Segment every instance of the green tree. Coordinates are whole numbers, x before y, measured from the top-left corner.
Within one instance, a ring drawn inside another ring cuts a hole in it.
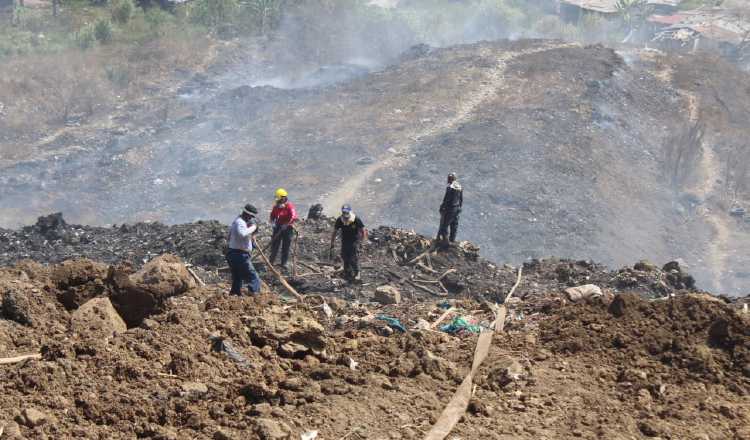
[[[275,25],[279,18],[281,13],[282,4],[282,0],[251,0],[246,4],[252,14],[257,24],[260,33],[264,34]]]
[[[112,23],[107,19],[101,18],[95,23],[94,28],[94,33],[96,40],[103,44],[109,43],[113,37],[113,32]]]
[[[135,10],[135,5],[133,0],[117,0],[112,3],[112,8],[111,13],[113,21],[122,24],[126,24],[132,17]]]
[[[618,14],[628,30],[628,34],[632,34],[634,30],[640,28],[645,22],[648,16],[653,12],[653,8],[648,4],[647,0],[617,0],[616,6]]]
[[[197,0],[192,3],[190,10],[190,16],[193,21],[209,27],[216,28],[220,26],[231,22],[239,10],[239,4],[237,0]]]

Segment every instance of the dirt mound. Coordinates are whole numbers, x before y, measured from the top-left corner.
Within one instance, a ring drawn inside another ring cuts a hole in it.
[[[655,370],[661,372],[668,368],[674,380],[683,375],[695,380],[718,383],[722,382],[742,393],[750,393],[748,380],[750,371],[750,325],[741,318],[735,310],[720,300],[706,295],[685,295],[659,301],[649,301],[636,294],[623,294],[618,296],[608,305],[601,302],[564,308],[558,316],[542,323],[541,340],[559,353],[593,353],[615,349],[622,367],[636,364],[644,360],[660,362]]]

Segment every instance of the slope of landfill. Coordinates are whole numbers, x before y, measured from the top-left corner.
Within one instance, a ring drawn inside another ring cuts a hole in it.
[[[388,67],[326,86],[287,88],[258,85],[285,83],[280,67],[263,61],[271,55],[251,44],[226,55],[226,61],[201,72],[184,71],[145,102],[128,103],[98,124],[71,127],[36,144],[12,139],[4,148],[18,152],[18,157],[0,157],[0,225],[17,228],[52,209],[65,211],[74,221],[102,225],[147,219],[173,223],[202,218],[224,218],[234,214],[237,190],[245,192],[257,206],[278,186],[286,187],[301,207],[323,202],[327,209],[351,202],[369,221],[412,228],[425,234],[436,227],[445,172],[456,171],[466,189],[464,237],[483,244],[486,256],[517,264],[530,257],[553,255],[595,259],[611,265],[625,265],[644,257],[662,261],[682,257],[703,288],[735,295],[747,292],[748,225],[727,215],[725,162],[734,145],[746,144],[750,96],[747,74],[726,61],[703,54],[673,54],[633,47],[615,49],[549,40],[506,40],[437,48],[417,45]],[[683,172],[692,177],[675,186],[666,152],[672,138],[698,119],[705,121],[705,143],[698,156]]]
[[[466,242],[430,253],[418,262],[409,262],[430,248],[430,241],[412,232],[384,227],[374,229],[363,249],[363,284],[351,286],[335,276],[338,262],[327,257],[332,219],[306,220],[300,223],[295,275],[288,279],[306,298],[299,304],[266,270],[261,272],[267,288],[256,298],[229,297],[222,253],[227,228],[215,221],[173,226],[143,224],[104,228],[69,225],[57,214],[18,231],[0,230],[0,438],[302,439],[420,439],[430,429],[470,368],[478,330],[493,321],[492,304],[502,302],[517,279],[519,269],[483,260],[476,245]],[[741,308],[747,298],[732,302],[694,290],[694,280],[674,261],[660,267],[645,261],[614,271],[590,262],[547,259],[524,263],[520,285],[506,304],[509,311],[504,333],[495,334],[488,358],[478,372],[469,408],[449,438],[514,439],[599,438],[614,439],[750,439],[750,320]],[[26,353],[41,355],[11,364],[3,360]],[[259,233],[262,247],[269,236],[265,224]]]

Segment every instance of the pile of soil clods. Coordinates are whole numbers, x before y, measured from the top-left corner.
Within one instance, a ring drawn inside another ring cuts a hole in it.
[[[564,354],[594,356],[605,352],[623,368],[622,375],[627,375],[626,367],[644,363],[654,372],[669,375],[669,381],[678,383],[685,380],[724,383],[731,389],[742,395],[750,394],[750,322],[722,300],[702,294],[688,294],[661,300],[649,300],[633,293],[617,295],[610,304],[600,300],[565,307],[556,315],[541,323],[541,340],[556,353]]]

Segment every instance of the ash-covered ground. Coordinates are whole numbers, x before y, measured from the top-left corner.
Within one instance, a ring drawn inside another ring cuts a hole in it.
[[[53,210],[64,211],[73,222],[102,225],[155,220],[169,224],[208,218],[231,219],[240,198],[266,207],[276,186],[287,188],[301,209],[322,201],[331,215],[343,202],[350,202],[370,222],[396,225],[429,235],[437,228],[437,211],[447,171],[457,171],[466,190],[461,236],[481,244],[489,257],[518,264],[527,259],[555,255],[578,259],[591,258],[616,267],[644,258],[659,261],[682,259],[704,289],[741,296],[747,292],[747,225],[728,216],[721,169],[726,147],[747,139],[748,91],[729,86],[747,81],[747,75],[728,63],[705,55],[673,55],[630,48],[618,50],[546,40],[484,42],[444,48],[416,47],[390,66],[365,74],[357,67],[322,69],[300,79],[303,88],[273,88],[265,79],[278,76],[276,70],[246,54],[240,64],[225,63],[198,75],[183,71],[172,87],[158,92],[159,102],[131,103],[105,122],[70,128],[35,145],[25,144],[14,158],[0,158],[0,224],[15,228]],[[692,163],[684,181],[675,186],[664,153],[670,137],[697,118],[705,120],[706,132],[699,159]]]

